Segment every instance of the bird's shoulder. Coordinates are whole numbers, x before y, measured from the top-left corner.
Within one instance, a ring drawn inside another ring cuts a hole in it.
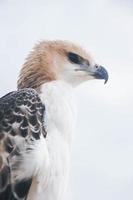
[[[13,199],[24,199],[27,195],[31,182],[32,176],[32,170],[30,171],[28,170],[33,168],[32,167],[28,169],[27,163],[27,159],[29,158],[29,162],[33,160],[32,152],[34,152],[34,149],[41,136],[44,138],[46,137],[46,133],[44,125],[45,106],[42,102],[38,94],[35,90],[30,88],[27,88],[16,91],[11,92],[0,98],[0,199],[7,200],[11,197]],[[20,188],[23,186],[24,190]],[[29,165],[33,165],[30,162]],[[25,168],[25,172],[23,171]]]

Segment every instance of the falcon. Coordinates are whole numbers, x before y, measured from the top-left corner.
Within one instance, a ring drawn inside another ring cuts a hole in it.
[[[21,69],[17,84],[18,88],[17,91],[11,92],[0,98],[0,200],[63,200],[65,196],[65,192],[67,188],[67,182],[69,174],[70,153],[73,134],[75,126],[75,119],[76,111],[73,97],[74,89],[83,82],[93,79],[104,79],[106,84],[108,78],[108,74],[105,68],[95,62],[91,55],[85,51],[82,47],[71,42],[67,41],[55,40],[57,41],[42,41],[36,44],[32,51],[31,51]]]

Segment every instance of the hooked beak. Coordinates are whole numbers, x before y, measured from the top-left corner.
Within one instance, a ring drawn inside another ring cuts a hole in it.
[[[98,67],[94,73],[93,76],[97,79],[104,79],[105,80],[104,84],[106,84],[108,80],[109,76],[107,70],[102,66],[98,66]]]

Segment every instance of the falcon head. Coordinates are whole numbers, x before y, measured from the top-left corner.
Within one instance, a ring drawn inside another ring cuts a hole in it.
[[[33,50],[27,58],[22,68],[18,82],[18,88],[25,88],[30,87],[36,89],[40,87],[43,84],[50,81],[57,80],[61,80],[66,82],[73,86],[76,86],[83,82],[93,79],[104,79],[106,84],[108,80],[108,73],[104,67],[96,63],[93,59],[90,54],[86,52],[83,48],[78,45],[75,44],[67,41],[63,41],[58,40],[54,41],[45,41],[41,42],[35,46]]]

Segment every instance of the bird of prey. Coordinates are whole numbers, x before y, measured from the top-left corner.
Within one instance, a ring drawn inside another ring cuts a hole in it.
[[[108,79],[108,74],[105,68],[95,62],[91,56],[80,46],[68,41],[63,41],[57,40],[55,41],[42,41],[35,45],[35,46],[28,56],[20,72],[20,75],[18,79],[18,89],[0,98],[0,200],[63,200],[67,186],[67,182],[69,171],[69,167],[70,151],[75,124],[75,104],[73,98],[73,89],[82,83],[91,79],[104,79],[106,83]]]

